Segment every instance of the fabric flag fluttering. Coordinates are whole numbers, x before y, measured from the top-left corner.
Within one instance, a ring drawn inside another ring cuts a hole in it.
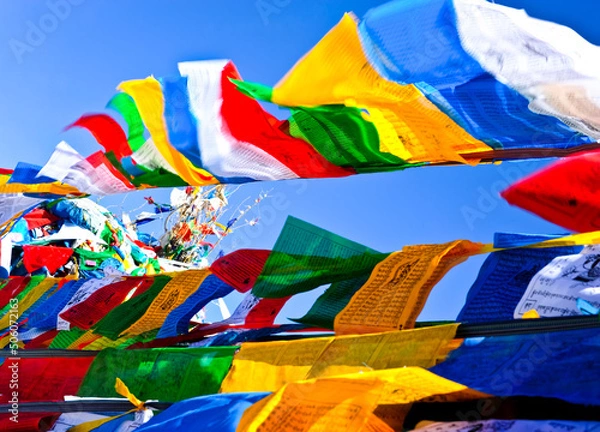
[[[518,206],[562,227],[578,232],[586,232],[598,230],[600,226],[600,196],[596,185],[600,180],[600,152],[589,152],[561,160],[517,182],[501,193],[510,205]]]
[[[118,85],[119,93],[110,100],[106,113],[85,114],[68,127],[86,128],[105,149],[86,158],[62,141],[43,168],[20,163],[14,171],[1,171],[0,192],[10,197],[11,212],[26,205],[22,194],[105,195],[152,187],[206,185],[303,178],[343,177],[360,173],[389,171],[424,165],[491,162],[509,159],[562,156],[578,151],[597,148],[600,131],[598,96],[600,87],[599,49],[566,27],[528,17],[524,12],[480,0],[393,1],[368,12],[362,20],[348,13],[273,87],[244,81],[230,60],[210,60],[179,63],[179,76],[130,80]],[[289,119],[279,120],[268,113],[257,101],[267,101],[290,109]],[[128,129],[124,131],[115,115],[121,116]],[[405,29],[399,38],[397,28]]]
[[[590,415],[600,405],[597,316],[599,312],[600,206],[595,187],[600,153],[591,151],[563,160],[515,184],[502,194],[510,202],[580,234],[559,236],[498,234],[493,245],[457,240],[445,243],[409,246],[384,254],[290,216],[272,251],[243,249],[208,261],[208,257],[267,194],[261,193],[251,205],[222,221],[229,195],[223,184],[308,178],[334,178],[434,165],[495,163],[502,160],[562,156],[600,147],[600,50],[566,27],[528,17],[524,12],[481,0],[396,0],[369,11],[362,20],[348,13],[272,87],[245,81],[229,59],[178,63],[179,76],[123,81],[103,113],[85,114],[66,128],[85,128],[104,149],[85,157],[64,141],[58,144],[44,167],[20,162],[13,171],[0,169],[0,384],[14,379],[14,357],[19,357],[19,400],[23,409],[39,409],[42,401],[50,412],[22,413],[22,430],[48,429],[81,431],[194,429],[279,432],[333,430],[383,432],[408,429],[404,423],[415,404],[430,404],[432,413],[455,402],[481,403],[523,397],[564,404]],[[464,324],[416,323],[431,291],[450,269],[474,255],[489,253],[457,319]],[[559,420],[531,420],[515,409],[510,423],[499,419],[419,425],[420,430],[596,430],[599,424]],[[155,211],[120,219],[84,195],[104,196],[148,188],[186,186],[172,192],[170,204],[145,198]],[[291,297],[330,284],[297,324],[277,324],[276,318]],[[116,417],[104,405],[76,415],[57,415],[78,397],[119,404],[121,395],[129,410]],[[140,232],[137,227],[165,216],[165,235],[158,239]],[[219,302],[223,319],[208,323],[200,314],[210,302]],[[222,298],[235,291],[246,294],[231,316]],[[264,101],[289,109],[288,119],[275,118],[262,107]],[[151,418],[149,398],[171,406]],[[486,337],[461,339],[470,326]],[[0,428],[11,424],[6,412],[0,415]],[[561,316],[580,328],[561,327]],[[549,325],[536,335],[537,322]],[[553,417],[572,411],[557,409]]]

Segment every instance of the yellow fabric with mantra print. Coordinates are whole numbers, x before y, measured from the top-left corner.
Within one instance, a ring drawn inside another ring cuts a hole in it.
[[[174,273],[172,280],[168,282],[140,319],[123,332],[123,335],[135,336],[161,327],[170,312],[183,303],[192,293],[198,289],[204,280],[211,272],[206,269],[201,270],[188,270],[184,272]]]
[[[121,83],[117,88],[132,97],[136,104],[143,122],[150,134],[156,147],[162,156],[184,181],[191,185],[200,186],[204,185],[217,184],[218,182],[209,172],[195,166],[170,144],[163,114],[165,103],[160,84],[156,79],[150,77],[145,79],[126,81]]]
[[[457,324],[412,330],[387,332],[369,335],[353,336],[340,336],[277,342],[243,343],[240,350],[234,358],[233,365],[221,386],[221,392],[275,391],[287,383],[305,379],[408,366],[430,367],[438,363],[446,353],[446,347],[455,336]]]
[[[417,318],[421,311],[432,288],[450,269],[470,256],[479,253],[485,245],[464,240],[459,240],[445,244],[408,246],[392,254],[376,266],[368,280],[354,295],[348,304],[335,318],[334,327],[336,334],[362,334],[409,328],[413,328]]]
[[[447,161],[477,163],[477,160],[468,160],[468,154],[491,151],[491,147],[473,137],[433,104],[413,85],[402,85],[386,80],[371,66],[362,49],[356,22],[352,16],[346,14],[338,24],[310,51],[303,57],[273,89],[272,102],[288,106],[311,106],[343,104],[364,109],[369,113],[364,117],[375,125],[380,137],[380,150],[391,153],[410,162],[443,162]]]
[[[465,386],[440,377],[424,369],[413,367],[409,367],[302,381],[288,384],[272,395],[251,406],[244,414],[236,431],[241,432],[297,432],[304,431],[361,430],[372,421],[371,417],[376,407],[381,404],[393,404],[402,405],[433,397],[440,401],[461,401],[481,398],[490,396],[470,389]],[[379,421],[372,426],[377,430],[388,430]]]

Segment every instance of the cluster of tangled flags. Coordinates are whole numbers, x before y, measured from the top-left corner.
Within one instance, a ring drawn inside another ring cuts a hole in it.
[[[70,126],[88,129],[105,149],[85,158],[65,142],[60,143],[44,167],[21,163],[13,170],[2,170],[0,181],[1,265],[4,279],[0,289],[0,429],[19,431],[357,431],[600,431],[600,226],[600,151],[600,50],[566,27],[528,17],[520,11],[479,0],[397,0],[369,11],[362,20],[348,14],[272,88],[243,81],[231,61],[181,62],[179,77],[151,78],[123,82],[103,113],[85,115]],[[272,250],[241,249],[219,257],[209,265],[177,266],[158,257],[156,245],[85,198],[156,187],[199,186],[270,180],[334,177],[437,165],[494,163],[544,157],[563,158],[501,192],[508,201],[578,234],[564,235],[497,234],[490,245],[461,240],[440,244],[405,246],[392,253],[378,252],[290,216]],[[430,292],[450,269],[476,254],[488,254],[456,322],[417,322]],[[329,285],[304,316],[291,318],[292,324],[274,324],[280,309],[295,295]],[[195,317],[204,306],[235,291],[246,294],[235,311],[218,322],[199,322]],[[288,120],[278,120],[261,107],[267,101],[290,109]]]

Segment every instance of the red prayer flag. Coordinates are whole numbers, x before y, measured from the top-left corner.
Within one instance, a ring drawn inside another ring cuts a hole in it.
[[[23,262],[26,269],[29,273],[44,267],[52,274],[68,262],[74,251],[70,248],[51,246],[40,246],[24,245],[23,248],[24,253],[23,258]]]
[[[91,114],[89,115],[84,115],[66,128],[81,127],[86,129],[93,135],[100,145],[104,147],[106,151],[113,151],[116,156],[119,160],[132,154],[127,140],[127,136],[117,121],[105,114]]]
[[[249,329],[271,327],[274,323],[277,316],[285,304],[292,296],[281,298],[262,298],[249,312],[245,320],[244,327]]]
[[[241,78],[233,63],[229,62],[223,70],[221,81],[223,102],[221,109],[221,114],[232,136],[240,141],[249,143],[261,149],[275,158],[300,177],[307,178],[342,177],[355,174],[354,170],[350,168],[338,167],[327,160],[306,141],[288,135],[279,129],[279,121],[264,110],[257,101],[240,92],[229,78],[237,79]]]
[[[72,357],[68,359],[58,357],[38,358],[21,358],[17,360],[7,359],[0,367],[0,386],[4,387],[0,392],[3,396],[1,403],[8,403],[9,388],[13,375],[14,368],[18,367],[19,402],[53,401],[63,401],[65,395],[76,395],[82,381],[94,357],[89,357]]]
[[[586,232],[600,230],[600,174],[600,152],[596,151],[569,157],[559,161],[517,182],[500,194],[511,204],[531,212],[555,224],[576,232]]]
[[[248,291],[253,287],[256,280],[260,274],[270,253],[269,250],[240,249],[224,256],[216,260],[210,267],[211,272],[238,291],[244,293]]]
[[[29,231],[30,230],[45,226],[54,222],[58,220],[59,218],[43,208],[37,208],[24,215],[24,219],[26,220]]]

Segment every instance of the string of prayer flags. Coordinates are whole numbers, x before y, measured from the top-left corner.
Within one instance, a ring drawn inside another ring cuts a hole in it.
[[[232,368],[221,386],[221,391],[226,393],[244,391],[275,391],[287,383],[299,380],[365,371],[411,366],[429,367],[435,365],[442,351],[455,335],[457,325],[450,325],[400,332],[389,332],[370,335],[312,338],[293,341],[254,343],[242,343],[240,351],[235,355]]]
[[[152,187],[180,186],[305,178],[342,177],[359,173],[382,172],[426,165],[485,162],[569,155],[577,151],[597,149],[600,136],[597,64],[598,48],[564,26],[532,18],[513,8],[476,0],[395,0],[371,10],[361,20],[348,13],[272,88],[244,81],[230,60],[195,61],[178,63],[179,76],[141,79],[121,82],[105,113],[85,114],[68,127],[85,127],[105,149],[86,158],[62,141],[44,167],[21,163],[13,170],[0,171],[0,192],[5,195],[0,222],[37,201],[22,195],[32,193],[53,196],[105,195]],[[268,101],[292,109],[289,119],[280,120],[267,113],[256,100]],[[126,132],[112,115],[122,115]],[[408,29],[398,38],[397,28]]]
[[[489,254],[482,266],[475,281],[469,290],[465,303],[456,320],[462,323],[478,323],[509,320],[513,319],[513,315],[528,286],[536,274],[558,256],[578,253],[582,248],[578,246],[536,249],[524,247],[502,250]],[[495,235],[494,247],[508,247],[518,244],[522,241],[532,241],[532,237],[528,235],[510,234],[499,233]],[[536,236],[535,241],[539,241],[550,238],[550,236]],[[535,304],[530,303],[529,309],[518,308],[523,312],[534,308]]]
[[[326,280],[335,280],[299,322],[321,329],[334,329],[340,334],[358,334],[412,327],[432,287],[453,265],[476,253],[494,252],[482,270],[460,319],[467,322],[482,322],[522,317],[524,313],[536,313],[541,316],[593,314],[600,304],[584,285],[595,278],[593,266],[588,269],[596,255],[594,247],[588,247],[583,255],[576,255],[581,249],[579,245],[594,245],[600,241],[598,232],[565,236],[497,235],[494,245],[483,245],[462,241],[440,245],[409,246],[391,255],[377,253],[384,261],[372,260],[359,277],[349,280],[326,261],[324,272],[319,265],[322,255],[337,256],[342,253],[363,253],[368,249],[298,220],[291,219],[281,239],[300,238],[301,231],[305,233],[305,244],[300,246],[304,262],[313,263],[307,275],[328,273]],[[93,350],[134,347],[166,347],[177,344],[237,343],[280,333],[273,321],[291,296],[268,298],[257,297],[253,287],[230,317],[218,322],[189,325],[192,317],[212,300],[220,299],[234,289],[209,269],[141,277],[113,276],[75,281],[35,276],[31,279],[16,277],[5,281],[0,296],[15,294],[20,305],[19,342],[53,348]],[[225,255],[214,268],[226,279],[246,290],[254,285],[260,270],[275,252],[246,250],[229,259]],[[316,283],[306,278],[305,267],[287,267],[283,273],[301,286]],[[582,268],[566,278],[547,275],[543,272],[555,272],[572,262]],[[382,268],[392,258],[410,259],[409,273],[400,271],[406,261],[396,262],[398,268]],[[565,292],[563,285],[572,279],[581,286],[576,296]],[[0,322],[9,327],[9,301],[3,307]],[[82,209],[78,207],[62,206],[60,212],[71,211],[73,219]],[[371,294],[374,287],[392,286],[382,294]],[[539,283],[550,280],[556,281],[551,288],[540,289]],[[514,265],[535,265],[519,273]],[[491,302],[502,304],[502,309],[483,307]],[[2,346],[9,344],[9,333],[2,334]],[[259,332],[242,334],[251,329],[266,331],[262,337]],[[213,337],[222,332],[231,332],[225,338]],[[491,273],[487,266],[493,262],[496,269]],[[499,274],[500,264],[510,269]],[[388,285],[372,282],[384,278]],[[519,261],[524,256],[530,257],[525,264]],[[503,290],[496,288],[501,281]],[[273,273],[280,271],[272,265]]]

